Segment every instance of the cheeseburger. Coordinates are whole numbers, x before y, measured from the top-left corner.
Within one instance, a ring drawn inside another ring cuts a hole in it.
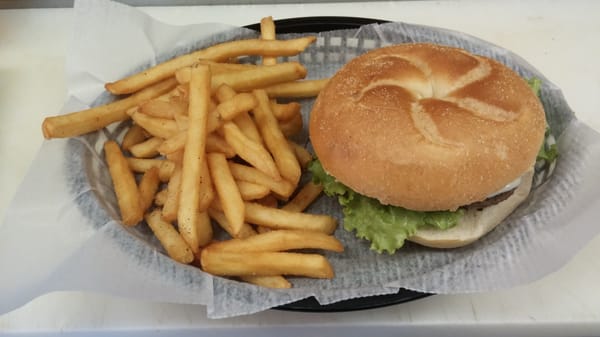
[[[545,114],[539,99],[526,80],[497,61],[456,48],[431,44],[420,43],[390,46],[371,51],[352,60],[335,74],[318,96],[310,116],[309,135],[317,158],[310,167],[314,180],[323,184],[326,195],[337,196],[343,207],[345,228],[370,241],[372,250],[392,253],[408,240],[430,247],[449,248],[467,245],[488,233],[524,201],[531,189],[534,163],[544,141],[546,126]]]

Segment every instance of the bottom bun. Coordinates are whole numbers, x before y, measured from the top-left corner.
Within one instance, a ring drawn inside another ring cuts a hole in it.
[[[526,199],[530,192],[533,178],[533,170],[530,170],[522,176],[521,183],[510,197],[500,203],[487,207],[482,210],[473,209],[467,210],[456,226],[448,230],[426,229],[421,229],[413,236],[407,240],[429,247],[436,248],[454,248],[467,245],[477,240],[492,230],[499,224],[509,215]]]

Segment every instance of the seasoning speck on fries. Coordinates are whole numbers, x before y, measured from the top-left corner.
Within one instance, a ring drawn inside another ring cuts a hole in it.
[[[123,224],[129,226],[148,226],[170,258],[180,263],[198,266],[205,272],[269,288],[288,288],[292,286],[286,275],[326,279],[335,276],[327,257],[317,251],[343,252],[343,246],[332,234],[337,226],[336,220],[328,215],[310,214],[303,211],[323,192],[320,186],[309,183],[300,185],[301,175],[312,158],[307,149],[287,138],[302,131],[301,104],[290,99],[316,96],[329,79],[305,80],[307,69],[298,62],[278,62],[278,58],[300,54],[317,39],[313,36],[277,41],[274,22],[270,16],[261,20],[260,38],[224,42],[178,57],[105,85],[110,94],[123,95],[111,103],[81,111],[46,118],[42,124],[43,136],[48,139],[79,136],[100,130],[114,123],[127,122],[129,126],[118,136],[105,142],[103,148]],[[236,58],[244,56],[261,56],[256,64],[237,63]],[[224,231],[230,238],[216,240],[213,231]],[[287,102],[278,102],[278,98],[286,98]]]

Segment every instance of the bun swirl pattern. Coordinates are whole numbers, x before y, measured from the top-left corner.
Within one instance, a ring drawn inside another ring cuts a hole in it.
[[[324,168],[337,179],[359,193],[379,199],[383,203],[422,211],[455,209],[463,205],[482,200],[488,195],[518,177],[533,165],[538,150],[542,142],[545,128],[545,118],[542,106],[525,81],[511,70],[494,60],[471,54],[461,49],[430,44],[406,44],[377,49],[353,59],[332,78],[317,99],[311,115],[309,132],[314,149]]]

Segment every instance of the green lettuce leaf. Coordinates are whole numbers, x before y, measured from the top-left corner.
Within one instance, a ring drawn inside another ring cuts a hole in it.
[[[404,245],[405,240],[416,233],[419,228],[427,226],[432,226],[441,230],[453,227],[457,224],[464,211],[460,210],[454,212],[448,211],[424,212],[413,211],[398,207],[387,205],[383,205],[375,199],[367,197],[355,192],[335,179],[326,172],[318,160],[313,160],[309,166],[309,170],[313,175],[313,181],[323,185],[325,194],[331,197],[337,197],[343,209],[344,219],[344,228],[349,231],[355,231],[356,236],[371,241],[371,249],[379,253],[386,252],[392,254]]]
[[[548,146],[542,146],[539,151],[537,156],[537,160],[543,160],[550,163],[554,162],[557,159],[558,155],[558,150],[556,144],[552,144]]]
[[[549,130],[551,129],[547,128],[545,134],[545,139],[537,155],[537,161],[544,161],[548,164],[550,164],[556,160],[559,154],[556,143],[549,144],[547,138],[551,135]]]
[[[530,78],[527,82],[536,95],[536,96],[541,97],[541,85],[542,83],[540,79],[536,78]]]

